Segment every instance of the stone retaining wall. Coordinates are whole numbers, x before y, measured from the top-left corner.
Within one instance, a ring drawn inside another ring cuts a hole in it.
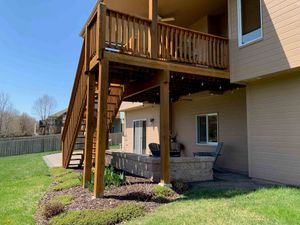
[[[150,179],[155,182],[160,182],[160,158],[157,158],[146,155],[140,155],[132,153],[119,152],[115,152],[107,151],[106,156],[106,165],[111,165],[116,168],[127,172],[136,175]],[[213,179],[213,171],[212,169],[213,165],[214,157],[171,157],[170,160],[170,166],[171,180],[179,180],[187,182],[205,181]]]

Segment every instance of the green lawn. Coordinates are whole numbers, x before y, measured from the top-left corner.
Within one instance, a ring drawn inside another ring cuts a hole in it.
[[[0,158],[0,224],[24,225],[35,224],[34,216],[39,200],[47,189],[51,182],[51,179],[48,168],[44,163],[42,157],[45,153],[41,154],[35,154]]]
[[[300,189],[292,188],[280,188],[260,189],[256,191],[213,189],[195,188],[187,194],[180,200],[156,209],[154,213],[149,214],[145,217],[134,220],[126,224],[135,225],[139,224],[148,225],[155,225],[159,224],[170,225],[203,225],[288,225],[293,225],[300,224]]]

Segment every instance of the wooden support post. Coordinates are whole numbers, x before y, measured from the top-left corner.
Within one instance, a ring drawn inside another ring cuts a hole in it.
[[[157,22],[158,24],[158,0],[149,0],[149,19],[152,20],[151,24],[150,37],[151,53],[151,58],[155,58],[154,59],[158,57],[158,30],[157,32],[158,27]]]
[[[103,197],[104,193],[105,184],[104,183],[105,157],[106,146],[107,134],[107,107],[108,89],[109,85],[108,74],[108,61],[104,59],[99,62],[99,68],[98,91],[99,89],[98,96],[97,121],[96,138],[96,146],[95,165],[94,188],[94,195],[96,198]]]
[[[101,60],[103,57],[103,51],[105,48],[106,30],[106,13],[107,9],[106,5],[102,2],[97,6],[97,30],[96,39],[97,37],[96,46],[96,53],[98,57],[98,60]]]
[[[170,183],[170,122],[169,118],[170,112],[169,86],[170,78],[170,72],[166,70],[165,70],[161,72],[160,94],[160,138],[161,160],[161,179],[160,183],[163,185],[169,185]]]
[[[95,92],[95,74],[91,73],[90,73],[86,76],[88,76],[87,81],[87,95],[86,106],[87,104],[86,111],[86,128],[84,154],[84,161],[83,182],[83,187],[88,187],[88,183],[91,181],[92,163],[93,141],[93,137],[95,128],[94,123],[94,114],[95,96],[94,98]]]

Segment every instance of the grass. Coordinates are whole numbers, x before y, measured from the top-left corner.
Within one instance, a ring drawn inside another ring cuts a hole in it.
[[[159,208],[153,213],[149,214],[142,218],[132,221],[126,224],[135,224],[151,225],[162,224],[171,225],[182,224],[213,225],[217,224],[228,225],[280,225],[300,225],[300,189],[285,187],[275,187],[273,188],[265,188],[254,191],[246,190],[241,190],[206,188],[195,188],[188,192],[179,200]]]
[[[118,224],[122,222],[127,221],[133,218],[139,217],[143,215],[145,210],[143,206],[136,204],[128,203],[116,207],[116,208],[104,210],[90,210],[70,211],[66,212],[54,217],[50,221],[50,225],[83,225],[87,224],[94,225],[109,225]]]
[[[109,148],[109,150],[119,150],[121,146],[119,145],[110,145]]]
[[[40,153],[38,154],[34,154],[0,158],[0,224],[10,225],[8,224],[16,225],[14,224],[22,225],[35,224],[34,215],[38,205],[39,200],[47,189],[51,182],[51,179],[48,168],[41,158],[46,153]]]
[[[73,187],[80,186],[81,184],[81,177],[80,173],[77,173],[72,170],[59,167],[60,168],[52,168],[51,171],[52,176],[54,180],[55,184],[52,188],[53,191],[58,191],[71,188]]]
[[[56,196],[52,199],[51,199],[50,203],[55,203],[57,202],[62,204],[63,205],[67,205],[71,204],[75,197],[71,194],[67,194],[65,195]]]

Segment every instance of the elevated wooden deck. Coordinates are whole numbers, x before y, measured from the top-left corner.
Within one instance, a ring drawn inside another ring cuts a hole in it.
[[[200,32],[160,22],[154,19],[152,20],[126,14],[106,8],[105,4],[99,3],[92,14],[82,32],[82,36],[87,40],[87,57],[89,60],[88,68],[92,69],[97,65],[97,61],[106,58],[110,61],[132,65],[160,69],[168,69],[175,72],[181,72],[223,78],[229,78],[229,64],[228,39],[221,37]]]
[[[138,17],[107,9],[105,5],[99,1],[81,33],[84,40],[78,67],[70,101],[65,125],[62,136],[63,156],[63,167],[84,165],[83,180],[83,187],[87,186],[91,179],[91,171],[93,164],[95,168],[94,185],[94,196],[99,197],[103,196],[104,186],[104,176],[105,152],[107,148],[108,138],[107,134],[123,100],[160,103],[160,135],[161,157],[161,183],[166,184],[170,183],[170,161],[169,157],[170,145],[170,103],[178,100],[182,96],[192,93],[206,90],[220,93],[237,87],[230,83],[228,63],[229,59],[228,52],[228,40],[225,38],[207,34],[163,23],[157,22],[157,0],[151,0],[149,10],[150,19]],[[76,146],[81,146],[78,150]]]

